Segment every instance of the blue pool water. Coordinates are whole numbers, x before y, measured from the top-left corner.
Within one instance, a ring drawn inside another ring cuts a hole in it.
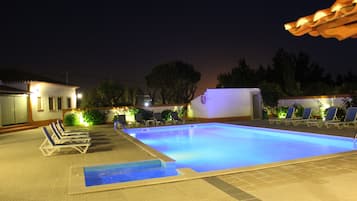
[[[349,138],[323,135],[305,133],[253,127],[216,123],[173,126],[147,128],[125,129],[125,132],[162,153],[176,160],[176,168],[191,168],[198,172],[203,172],[233,168],[244,167],[283,161],[344,152],[355,150],[353,140]]]
[[[86,186],[91,186],[116,183],[149,179],[162,177],[173,176],[178,175],[178,174],[174,165],[170,165],[164,164],[159,160],[151,160],[149,161],[144,161],[128,163],[98,166],[88,167],[84,168],[84,173]]]

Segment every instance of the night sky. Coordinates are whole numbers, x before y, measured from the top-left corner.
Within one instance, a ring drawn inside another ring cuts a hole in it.
[[[102,79],[113,79],[127,86],[145,88],[145,77],[155,65],[174,60],[180,60],[192,64],[202,75],[198,91],[215,87],[218,73],[228,72],[240,58],[244,58],[251,67],[265,66],[272,63],[271,59],[279,48],[292,52],[303,51],[310,55],[311,59],[331,73],[344,73],[350,70],[357,73],[354,63],[357,50],[356,39],[349,39],[342,41],[309,36],[295,37],[284,29],[284,24],[328,7],[335,2],[331,0],[307,1],[294,0],[286,1],[281,0],[269,1],[205,1],[198,3],[172,0],[163,2],[117,1],[86,1],[80,2],[72,1],[65,3],[61,1],[53,1],[38,3],[32,1],[14,2],[1,5],[0,68],[16,68],[42,74],[64,82],[67,74],[70,82],[84,89],[97,85]]]

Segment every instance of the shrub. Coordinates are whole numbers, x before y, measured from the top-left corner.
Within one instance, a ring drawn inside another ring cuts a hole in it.
[[[64,116],[64,125],[67,126],[74,126],[79,125],[79,120],[78,116],[74,113],[71,113]]]
[[[281,107],[278,107],[276,111],[277,113],[278,118],[285,118],[286,115],[288,110],[288,107],[283,106],[279,106]]]
[[[105,123],[106,115],[102,112],[98,110],[88,110],[83,113],[83,117],[84,121],[90,124],[95,125],[103,124]]]
[[[302,117],[304,108],[303,109],[302,105],[294,103],[296,104],[293,105],[295,109],[295,116],[298,117]]]
[[[174,111],[170,110],[163,110],[161,113],[162,117],[164,121],[168,121],[171,120],[171,113]]]

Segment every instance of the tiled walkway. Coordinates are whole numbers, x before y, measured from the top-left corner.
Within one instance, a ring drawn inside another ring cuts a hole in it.
[[[342,178],[351,176],[351,178],[357,178],[357,153],[352,154],[344,154],[343,156],[315,161],[281,166],[277,167],[239,173],[220,176],[218,178],[231,185],[241,189],[248,193],[259,197],[263,200],[269,200],[264,196],[259,196],[264,192],[268,192],[269,196],[270,196],[279,192],[269,192],[269,189],[276,188],[284,188],[284,186],[295,185],[302,185],[309,189],[309,185],[319,189],[315,198],[316,200],[320,200],[320,196],[324,196],[326,190],[328,189],[327,194],[333,193],[334,190],[338,190],[341,186],[335,186],[333,178],[339,177]],[[342,188],[350,192],[341,192],[339,199],[336,200],[357,200],[357,194],[349,188],[353,187],[348,185],[348,179],[346,179],[346,183]],[[290,201],[293,197],[297,196],[295,200],[305,200],[302,198],[298,198],[303,195],[298,195],[294,192],[290,192]],[[352,184],[357,185],[357,180],[356,179]],[[271,199],[275,201],[280,199]],[[330,198],[327,198],[330,200],[335,200]],[[280,197],[277,194],[276,197]]]
[[[269,201],[357,201],[356,187],[357,183],[357,152],[341,154],[335,157],[314,161],[285,165],[257,170],[170,183],[85,194],[69,195],[69,169],[73,166],[86,166],[102,164],[108,164],[152,159],[153,157],[113,131],[110,125],[96,127],[92,132],[93,145],[87,154],[79,154],[75,152],[62,153],[49,157],[43,157],[38,148],[44,138],[39,129],[35,129],[0,135],[0,201],[79,201],[110,200],[137,201],[211,201],[256,201],[260,200]],[[263,121],[252,121],[248,122],[234,122],[242,124],[317,132],[322,133],[347,136],[351,137],[356,131],[347,129],[340,130],[336,129],[321,129],[300,127],[272,126],[267,124]]]

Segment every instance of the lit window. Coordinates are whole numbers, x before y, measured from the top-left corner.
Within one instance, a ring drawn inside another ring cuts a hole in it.
[[[37,111],[43,111],[42,97],[41,99],[41,97],[37,97]]]
[[[57,97],[57,110],[62,110],[62,97]]]
[[[54,99],[53,97],[49,97],[48,101],[49,99],[49,111],[54,111],[54,107],[55,109],[54,104],[55,104]]]

